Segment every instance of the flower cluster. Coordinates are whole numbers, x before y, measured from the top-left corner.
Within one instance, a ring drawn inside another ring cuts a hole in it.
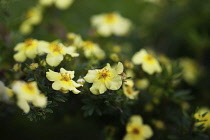
[[[75,57],[79,56],[79,54],[75,52],[75,48],[71,46],[66,47],[61,43],[55,41],[55,42],[50,43],[46,41],[40,41],[31,38],[26,40],[22,43],[17,44],[14,49],[14,50],[18,52],[14,55],[14,59],[19,62],[23,62],[27,59],[26,58],[34,59],[37,55],[42,55],[46,53],[47,53],[46,60],[47,64],[54,67],[59,65],[63,59],[63,56],[67,54],[68,54],[73,57]]]

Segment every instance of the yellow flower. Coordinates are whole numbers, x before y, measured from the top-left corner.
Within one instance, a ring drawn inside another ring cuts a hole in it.
[[[53,4],[54,0],[39,0],[39,4],[43,6],[51,6]]]
[[[142,78],[144,79],[139,79],[136,81],[136,85],[137,89],[141,89],[142,90],[146,89],[149,85],[149,80],[146,78]]]
[[[54,3],[57,8],[62,10],[66,9],[72,4],[74,0],[39,0],[39,4],[43,5],[44,6],[50,6]]]
[[[52,85],[52,88],[55,90],[59,90],[63,92],[63,93],[67,93],[67,92],[71,91],[75,94],[78,94],[80,91],[75,88],[83,86],[82,85],[77,83],[71,79],[75,78],[74,77],[74,71],[67,71],[63,68],[61,68],[60,71],[60,73],[52,71],[53,70],[49,70],[49,72],[46,72],[46,76],[49,81],[54,81]]]
[[[19,62],[23,62],[27,59],[26,58],[34,59],[38,53],[39,54],[41,55],[43,53],[39,52],[39,48],[42,47],[42,42],[39,42],[39,41],[35,39],[30,38],[28,39],[23,42],[19,43],[15,46],[14,50],[18,52],[14,55],[14,59]]]
[[[29,102],[30,104],[31,102],[34,106],[39,107],[45,107],[47,104],[47,98],[43,95],[45,94],[40,94],[40,92],[37,86],[37,83],[35,82],[31,82],[17,81],[13,84],[12,88],[13,92],[17,95],[17,105],[26,113],[28,113],[30,110]]]
[[[21,33],[26,35],[27,34],[31,33],[33,29],[33,26],[29,23],[26,21],[25,21],[20,25],[20,29],[19,29]]]
[[[82,46],[83,48],[85,57],[89,58],[94,57],[92,58],[96,58],[100,60],[104,58],[105,57],[105,53],[99,46],[99,45],[90,41],[84,41]]]
[[[0,101],[5,101],[3,102],[9,103],[11,98],[13,97],[13,94],[12,90],[5,86],[3,82],[1,80],[0,82]]]
[[[139,92],[140,91],[135,91],[133,90],[134,82],[131,80],[126,80],[124,84],[123,85],[123,91],[127,98],[128,96],[129,99],[133,99],[131,100],[135,99]]]
[[[27,34],[31,32],[33,28],[33,25],[36,25],[40,23],[42,19],[42,14],[43,10],[41,6],[36,6],[28,10],[26,14],[25,15],[25,20],[23,22],[20,26],[20,32],[23,34]]]
[[[122,79],[120,75],[123,71],[123,66],[121,62],[118,62],[118,65],[113,68],[112,69],[109,63],[107,63],[107,66],[102,69],[90,70],[89,70],[87,74],[84,78],[88,83],[93,83],[92,87],[90,89],[91,92],[96,95],[101,94],[102,94],[108,89],[115,90],[117,90],[121,87],[122,83]]]
[[[132,62],[137,65],[142,64],[142,69],[146,72],[151,75],[152,74],[155,72],[160,73],[162,70],[159,63],[154,57],[153,55],[146,53],[148,52],[144,49],[141,49],[140,51],[135,54],[134,55],[132,59]]]
[[[73,33],[69,33],[67,34],[67,38],[70,42],[70,45],[78,48],[81,48],[83,44],[83,41],[80,35]]]
[[[195,84],[197,79],[199,75],[199,69],[197,64],[194,60],[187,58],[183,58],[180,60],[180,64],[183,69],[183,77],[185,81],[189,84],[193,84],[191,85]]]
[[[42,46],[42,48],[40,48],[40,52],[44,52],[47,53],[46,61],[49,65],[54,67],[59,65],[63,59],[64,57],[64,55],[68,54],[72,56],[72,57],[76,57],[80,55],[79,54],[75,52],[75,48],[70,46],[68,47],[65,46],[61,43],[57,42],[51,42],[53,43],[49,43]]]
[[[115,12],[112,13],[104,14],[102,14],[96,15],[91,18],[91,22],[92,26],[96,28],[97,32],[102,36],[104,36],[106,37],[111,35],[112,34],[119,36],[122,36],[128,33],[131,27],[131,21],[123,17],[119,14]]]
[[[73,2],[73,0],[55,0],[55,6],[59,9],[64,10],[68,8]]]
[[[196,125],[198,126],[202,124],[204,124],[204,129],[209,128],[210,128],[210,110],[208,108],[204,107],[202,108],[201,108],[194,114],[194,118],[200,121],[201,122],[197,122]],[[202,115],[205,113],[208,113],[203,117]]]
[[[127,124],[126,129],[127,133],[124,137],[123,140],[144,140],[150,138],[153,134],[153,132],[149,125],[144,125],[141,117],[142,116],[134,115],[130,118],[130,120]]]
[[[42,12],[43,10],[41,6],[37,6],[35,7],[34,7],[30,9],[29,10],[25,15],[25,20],[26,18],[25,22],[27,22],[27,23],[32,25],[36,25],[40,23],[42,19]]]

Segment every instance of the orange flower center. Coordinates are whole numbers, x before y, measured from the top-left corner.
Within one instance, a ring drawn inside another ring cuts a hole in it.
[[[71,80],[70,73],[69,75],[66,71],[66,73],[61,73],[61,78],[62,76],[61,80],[63,81],[66,81],[67,82]]]
[[[99,78],[100,79],[106,79],[111,76],[110,71],[108,69],[104,68],[98,72]]]
[[[139,135],[140,133],[140,129],[139,129],[135,127],[132,129],[132,133],[136,135]]]

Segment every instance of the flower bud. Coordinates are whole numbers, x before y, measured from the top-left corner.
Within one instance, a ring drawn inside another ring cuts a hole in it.
[[[85,80],[82,78],[81,78],[77,80],[77,84],[78,83],[82,85],[86,84],[85,83]]]
[[[30,68],[30,70],[36,70],[38,67],[39,66],[38,63],[33,63],[29,66]]]

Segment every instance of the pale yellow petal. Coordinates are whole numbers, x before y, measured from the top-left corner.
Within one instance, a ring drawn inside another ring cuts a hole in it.
[[[24,46],[24,43],[18,43],[14,48],[15,51],[19,51],[23,50]]]
[[[25,52],[26,56],[31,59],[34,59],[36,57],[37,53],[37,47],[35,47],[31,49],[27,49]]]
[[[61,90],[62,89],[62,85],[60,81],[56,81],[52,84],[52,88],[55,90]]]
[[[148,125],[143,125],[142,128],[143,131],[142,136],[147,139],[148,138],[150,138],[153,134],[153,132],[150,126]]]
[[[97,28],[97,32],[102,36],[107,37],[111,35],[112,34],[112,30],[108,25],[104,24],[103,24]]]
[[[38,44],[37,50],[39,55],[43,55],[45,53],[49,53],[49,47],[50,43],[46,41],[39,41]]]
[[[47,104],[47,98],[43,95],[45,94],[40,94],[38,95],[37,95],[35,99],[33,101],[33,105],[37,107],[45,107]]]
[[[13,56],[16,61],[19,62],[24,62],[26,60],[26,56],[24,52],[25,51],[20,51],[18,52]]]
[[[62,10],[67,9],[73,2],[73,0],[55,0],[55,3],[56,7]]]
[[[84,78],[88,83],[93,83],[93,82],[96,78],[97,74],[97,70],[88,70],[88,72]]]
[[[80,91],[75,88],[71,91],[75,94],[77,94],[81,92],[82,91]]]
[[[118,62],[117,67],[116,65],[115,69],[118,74],[121,74],[123,71],[123,64],[120,62]]]
[[[122,80],[120,76],[116,75],[117,76],[113,76],[110,80],[107,80],[106,79],[105,84],[108,89],[114,90],[118,90],[122,85]]]
[[[133,115],[130,119],[130,121],[129,122],[134,124],[141,125],[142,125],[143,121],[141,116],[137,115]]]
[[[59,65],[63,59],[63,55],[58,55],[48,54],[46,60],[46,61],[49,65],[54,67]]]
[[[106,88],[105,84],[100,82],[94,82],[91,88],[90,89],[91,92],[96,95],[104,93],[107,89]]]
[[[60,74],[60,73],[55,72],[49,69],[49,72],[46,72],[46,76],[48,80],[52,81],[56,81],[60,80],[61,75]]]
[[[132,58],[132,62],[137,65],[142,63],[143,62],[143,58],[146,54],[147,56],[147,53],[145,49],[141,49],[139,52],[135,53],[133,57]]]
[[[77,83],[72,80],[72,83],[74,87],[81,87],[82,85]]]
[[[74,47],[65,47],[64,49],[67,55],[68,54],[72,56],[70,57],[78,57],[79,55],[80,54],[76,53],[76,48]]]
[[[17,104],[24,112],[24,113],[28,113],[30,110],[30,106],[29,106],[27,101],[23,99],[18,99]]]

